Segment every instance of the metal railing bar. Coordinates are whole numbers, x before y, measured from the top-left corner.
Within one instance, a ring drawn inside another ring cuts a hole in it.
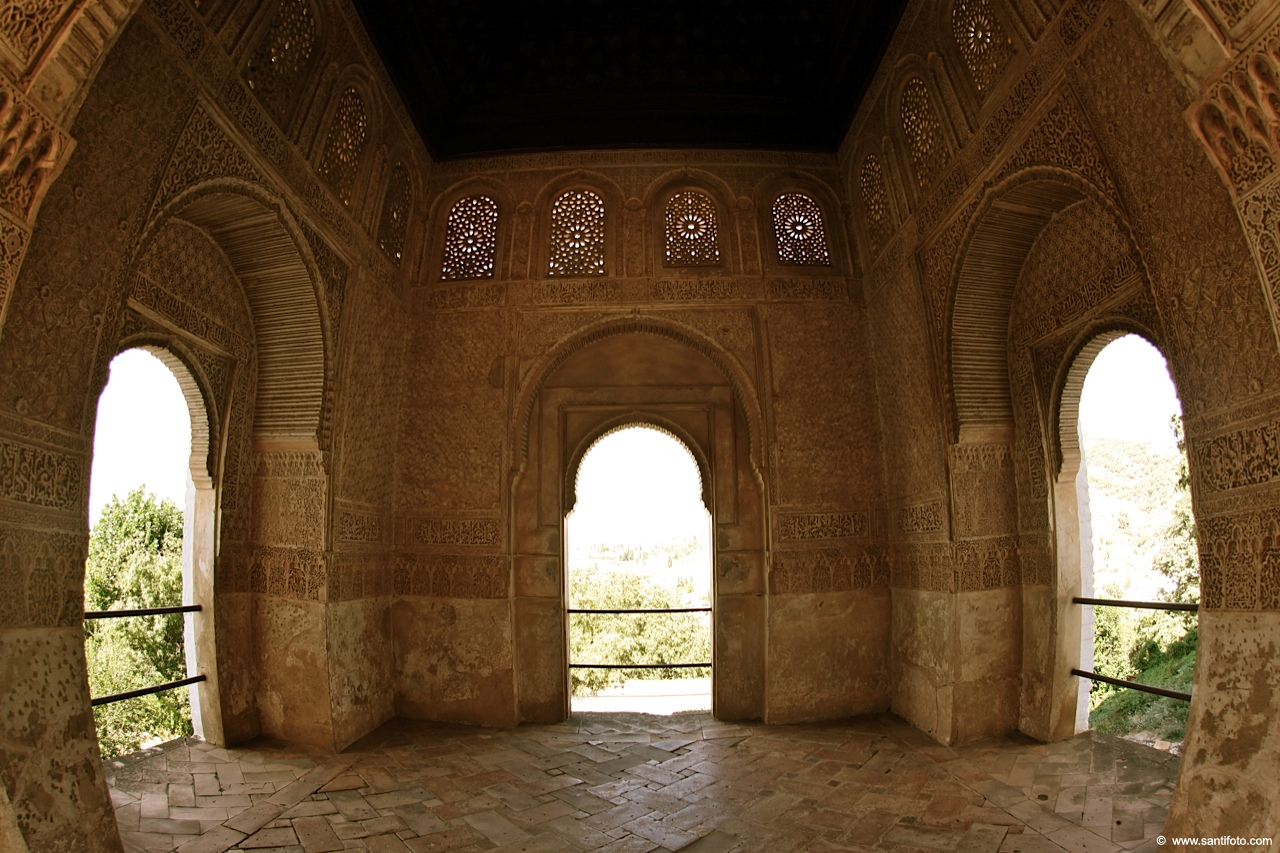
[[[1083,670],[1072,668],[1071,673],[1078,676],[1119,686],[1180,700],[1190,701],[1192,697],[1191,693],[1176,691],[1135,682],[1118,679]]]
[[[1198,604],[1124,600],[1089,598],[1076,596],[1072,599],[1073,603],[1080,604],[1125,607],[1160,610],[1198,612]]]
[[[635,609],[568,609],[567,612],[571,614],[619,614],[642,613],[680,613],[703,612],[712,612],[712,607],[698,607],[694,608],[669,608]]]
[[[151,687],[143,688],[91,699],[91,706],[97,706],[126,700],[165,691],[207,680],[206,676],[202,674],[195,676]]]
[[[202,606],[198,604],[168,607],[99,611],[85,611],[84,616],[85,620],[95,619],[118,618],[141,616],[162,615],[178,613],[197,612],[202,610]]]
[[[699,668],[703,667],[710,668],[712,663],[661,664],[569,664],[570,668],[630,669],[655,669],[678,668]]]

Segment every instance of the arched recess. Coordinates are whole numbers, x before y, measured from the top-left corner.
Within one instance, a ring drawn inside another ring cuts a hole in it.
[[[1067,376],[1066,353],[1077,352],[1104,323],[1118,328],[1124,318],[1155,316],[1142,262],[1124,216],[1104,194],[1074,172],[1039,166],[1014,175],[991,190],[970,221],[954,272],[955,294],[944,328],[953,461],[985,448],[1010,461],[983,477],[981,487],[955,496],[954,512],[977,512],[984,504],[1010,507],[996,533],[1016,537],[1021,571],[1022,645],[1018,728],[1046,741],[1075,734],[1080,691],[1070,668],[1080,665],[1082,646],[1080,609],[1071,599],[1081,594],[1079,505],[1075,471],[1057,467],[1056,399]]]
[[[540,190],[532,204],[532,231],[528,255],[533,265],[530,275],[536,280],[557,278],[548,272],[551,253],[552,207],[563,194],[577,190],[585,190],[594,193],[602,200],[604,207],[604,228],[605,232],[603,277],[619,275],[624,269],[623,247],[625,243],[621,233],[623,222],[629,218],[624,213],[634,213],[625,209],[625,197],[618,183],[599,173],[585,170],[575,170],[555,178]]]
[[[249,183],[221,181],[188,189],[168,204],[147,231],[153,235],[168,217],[179,218],[202,229],[222,250],[243,287],[253,319],[258,369],[253,434],[256,444],[276,450],[326,450],[325,398],[331,366],[328,354],[329,324],[327,299],[321,275],[300,226],[281,202]]]
[[[758,183],[753,192],[764,270],[775,275],[814,275],[818,276],[847,275],[854,267],[848,240],[849,232],[841,214],[842,207],[837,195],[826,183],[811,175],[797,171],[771,175]],[[820,207],[830,263],[826,265],[788,265],[780,262],[773,213],[775,201],[785,193],[800,193],[812,199]]]
[[[182,557],[182,605],[200,605],[202,610],[184,616],[184,640],[188,675],[205,675],[205,681],[190,686],[192,724],[196,736],[215,744],[225,744],[219,675],[217,634],[215,627],[214,570],[218,534],[217,515],[218,511],[217,488],[221,464],[220,424],[217,395],[194,354],[180,337],[150,330],[124,336],[115,349],[118,354],[130,349],[144,349],[167,367],[177,381],[187,407],[191,429],[191,446],[188,464],[190,479],[185,506]]]
[[[326,280],[314,253],[328,251],[317,234],[294,218],[284,203],[259,185],[223,178],[186,189],[160,210],[148,227],[137,256],[145,259],[171,222],[203,235],[226,268],[241,314],[215,318],[220,311],[189,294],[195,313],[176,301],[172,318],[159,306],[166,323],[208,344],[227,367],[223,477],[215,483],[216,517],[215,619],[224,741],[233,743],[264,733],[299,741],[331,743],[330,722],[322,683],[301,683],[278,663],[287,656],[263,655],[262,650],[295,641],[288,654],[316,654],[311,637],[296,641],[271,634],[272,620],[261,618],[264,608],[306,606],[317,599],[325,581],[316,557],[327,545],[332,374],[330,317],[341,312],[341,280]],[[252,339],[232,346],[212,339],[220,325]],[[293,562],[270,559],[285,552]],[[164,252],[151,263],[165,263]],[[289,574],[290,564],[305,567]],[[233,310],[224,299],[223,314]]]
[[[948,389],[953,407],[953,441],[1008,440],[1013,423],[1013,406],[1009,378],[1008,336],[1012,300],[1022,267],[1035,240],[1054,215],[1087,196],[1100,201],[1110,210],[1112,204],[1077,175],[1059,169],[1042,168],[1019,173],[992,189],[975,213],[963,242],[955,274],[954,299],[947,319]]]
[[[651,274],[663,275],[708,276],[719,272],[742,273],[739,228],[748,223],[739,223],[736,215],[733,190],[719,177],[702,170],[685,168],[664,174],[651,183],[641,200],[643,209],[648,212],[647,222],[649,233],[646,242],[651,260],[647,270]],[[666,264],[666,207],[672,196],[687,190],[699,192],[710,200],[715,210],[720,263],[694,266],[671,266]]]
[[[1057,546],[1058,585],[1069,589],[1071,595],[1096,596],[1098,592],[1093,583],[1094,570],[1090,524],[1084,520],[1091,515],[1085,458],[1080,445],[1079,410],[1084,383],[1097,357],[1109,344],[1131,334],[1140,337],[1160,351],[1168,368],[1172,366],[1157,335],[1144,324],[1125,318],[1106,318],[1088,325],[1073,343],[1058,372],[1059,376],[1052,393],[1052,438],[1059,451],[1054,482],[1054,523]],[[1094,670],[1094,608],[1078,606],[1068,609],[1061,626],[1065,646],[1078,645],[1078,661],[1071,664],[1085,670]],[[1065,692],[1076,691],[1075,732],[1089,729],[1089,700],[1091,681],[1081,678],[1074,682],[1067,680],[1063,688]],[[1058,728],[1065,735],[1069,727],[1064,709]]]
[[[423,265],[429,282],[443,284],[455,282],[476,281],[480,279],[444,279],[443,274],[445,248],[450,214],[457,203],[469,197],[482,196],[492,199],[497,204],[497,219],[492,276],[482,280],[497,281],[523,277],[524,270],[512,270],[512,236],[515,232],[516,203],[514,194],[506,184],[489,177],[476,177],[457,182],[442,190],[431,200],[426,220],[427,237],[423,242],[429,254]]]
[[[696,331],[662,318],[633,316],[595,322],[560,341],[551,351],[527,367],[517,399],[511,494],[514,606],[514,648],[517,718],[522,721],[559,721],[569,714],[568,656],[564,617],[563,520],[573,500],[572,480],[584,452],[602,435],[625,424],[655,424],[677,436],[694,454],[705,474],[706,499],[713,517],[715,552],[714,607],[716,612],[714,714],[727,720],[765,717],[765,490],[758,463],[761,412],[752,386],[733,359]]]

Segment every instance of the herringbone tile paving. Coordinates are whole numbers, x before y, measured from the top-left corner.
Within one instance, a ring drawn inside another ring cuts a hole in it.
[[[957,851],[961,853],[1098,853],[1151,848],[1162,827],[1178,759],[1147,747],[1091,733],[1049,746],[1014,736],[954,749],[944,747],[891,715],[877,715],[833,723],[787,726],[723,724],[704,714],[661,716],[579,715],[565,724],[501,730],[392,721],[337,756],[261,742],[225,750],[189,738],[106,764],[125,850],[218,853],[229,850],[311,853],[363,848],[374,853],[434,853],[438,851],[688,851]]]

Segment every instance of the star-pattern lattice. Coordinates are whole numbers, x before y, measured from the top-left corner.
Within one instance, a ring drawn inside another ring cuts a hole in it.
[[[498,205],[492,198],[480,195],[461,199],[452,207],[447,221],[442,278],[449,280],[491,278],[494,273],[494,263],[497,239]]]
[[[800,193],[787,193],[779,196],[774,203],[772,210],[779,263],[791,265],[830,265],[830,258],[819,206],[812,198]]]
[[[603,275],[605,271],[605,206],[600,196],[589,190],[573,190],[563,194],[554,202],[551,212],[548,274],[554,276],[586,276]]]
[[[666,263],[670,266],[691,266],[718,265],[720,261],[715,207],[711,199],[701,192],[690,190],[677,193],[671,197],[666,206],[665,216],[666,226]]]

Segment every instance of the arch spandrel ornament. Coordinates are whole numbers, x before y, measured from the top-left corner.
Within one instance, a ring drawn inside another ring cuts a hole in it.
[[[606,318],[585,324],[535,360],[527,371],[515,398],[516,421],[512,432],[515,442],[512,448],[512,458],[517,474],[528,462],[530,427],[534,407],[545,383],[558,368],[573,355],[591,344],[617,335],[635,333],[658,335],[684,344],[707,357],[726,378],[747,420],[750,439],[750,456],[758,478],[762,469],[763,411],[753,382],[734,356],[700,331],[665,318],[635,315],[618,318]]]

